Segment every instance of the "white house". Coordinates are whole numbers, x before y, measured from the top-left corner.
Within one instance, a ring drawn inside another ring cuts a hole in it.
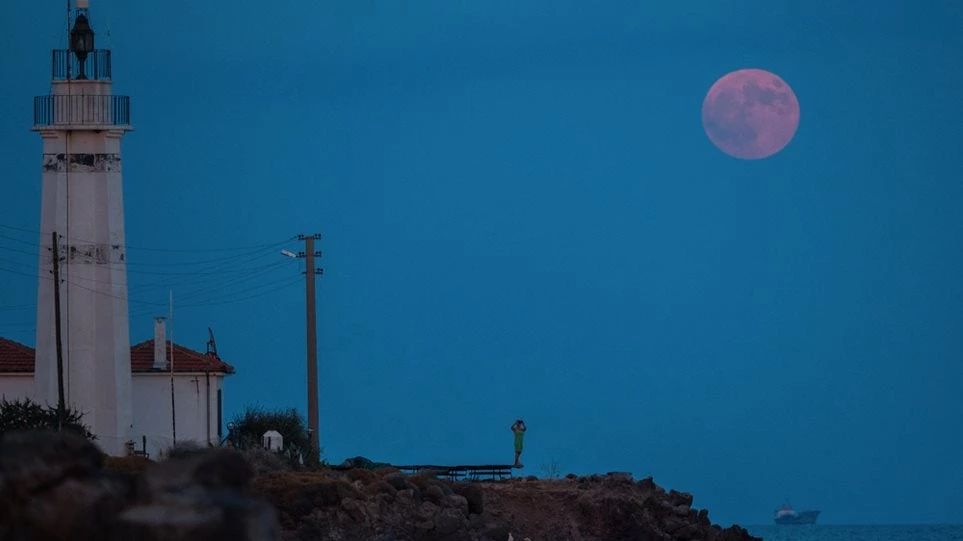
[[[234,373],[234,368],[225,362],[213,351],[202,353],[173,343],[173,405],[172,398],[170,360],[171,356],[171,343],[166,339],[165,318],[155,318],[155,338],[131,346],[131,381],[133,422],[128,433],[138,452],[145,448],[150,457],[155,458],[172,446],[175,434],[177,443],[190,442],[216,445],[224,439],[222,409],[225,377]],[[0,337],[0,397],[10,400],[27,397],[36,400],[34,378],[35,353],[34,348]]]

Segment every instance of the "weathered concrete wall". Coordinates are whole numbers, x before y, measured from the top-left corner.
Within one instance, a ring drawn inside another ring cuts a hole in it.
[[[217,389],[223,389],[223,378],[210,374],[208,389],[208,377],[202,373],[185,375],[175,375],[174,388],[177,443],[190,441],[205,445],[209,442],[215,445],[218,441]],[[173,445],[171,406],[171,384],[169,374],[159,372],[147,374],[138,373],[133,376],[133,394],[134,426],[132,431],[137,450],[141,449],[143,435],[147,437],[147,451],[154,459]]]

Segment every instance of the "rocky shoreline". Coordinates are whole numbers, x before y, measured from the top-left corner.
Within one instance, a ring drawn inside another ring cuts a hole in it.
[[[94,445],[70,434],[33,433],[6,434],[0,442],[0,540],[94,539],[103,540],[140,539],[280,540],[473,541],[565,541],[647,541],[666,540],[751,541],[757,539],[738,526],[726,528],[711,524],[707,511],[693,508],[691,494],[661,488],[650,478],[635,481],[626,473],[548,480],[524,479],[484,482],[450,482],[427,474],[405,475],[392,468],[296,471],[269,471],[233,450],[215,449],[180,453],[158,463],[136,458],[106,459]]]
[[[425,475],[406,476],[389,468],[375,471],[351,470],[346,472],[278,473],[263,475],[254,480],[254,490],[277,506],[285,540],[339,539],[473,541],[505,541],[511,536],[519,541],[605,540],[681,540],[736,541],[757,539],[738,526],[726,528],[711,524],[707,510],[692,508],[692,495],[675,491],[666,491],[649,478],[635,481],[627,474],[613,474],[550,480],[520,479],[477,483],[452,482]]]

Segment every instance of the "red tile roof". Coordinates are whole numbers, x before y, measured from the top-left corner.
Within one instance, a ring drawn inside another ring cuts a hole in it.
[[[235,372],[234,367],[225,362],[213,353],[200,353],[175,343],[174,348],[174,372],[220,372],[231,374]],[[33,373],[35,364],[35,350],[25,345],[0,337],[0,373]],[[133,373],[144,373],[153,372],[154,339],[131,346],[131,368]],[[167,370],[156,370],[162,372]]]
[[[234,368],[221,360],[218,356],[212,353],[200,353],[175,343],[173,354],[174,372],[217,372],[234,373]],[[135,345],[131,347],[131,354],[132,372],[153,372],[154,348],[154,340],[150,339]],[[170,340],[166,346],[170,347]],[[166,354],[170,355],[170,349]]]
[[[32,373],[34,369],[35,359],[35,353],[34,349],[20,343],[0,337],[0,372],[21,372]]]

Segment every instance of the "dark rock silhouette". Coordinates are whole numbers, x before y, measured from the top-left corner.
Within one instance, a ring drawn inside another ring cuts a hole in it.
[[[550,480],[515,479],[495,482],[449,482],[430,475],[405,475],[390,467],[372,468],[366,463],[357,468],[276,471],[254,476],[250,458],[228,449],[181,449],[157,464],[141,458],[106,458],[86,439],[71,433],[28,432],[0,434],[0,541],[95,540],[248,540],[507,541],[510,536],[517,541],[661,541],[665,540],[748,541],[757,540],[737,525],[724,529],[711,523],[707,510],[692,508],[692,494],[660,488],[651,477],[636,482],[625,472]]]
[[[104,471],[105,457],[95,445],[72,432],[19,432],[3,434],[0,440],[0,540],[127,540],[274,540],[282,538],[275,512],[269,504],[248,494],[247,487],[253,475],[250,467],[240,455],[226,450],[202,450],[186,452],[162,462],[148,465],[141,474]]]
[[[497,482],[448,482],[425,475],[404,475],[385,467],[378,475],[372,476],[343,471],[277,472],[257,477],[253,487],[278,507],[285,539],[298,540],[331,539],[441,541],[507,541],[510,533],[515,541],[643,541],[670,540],[751,541],[756,539],[738,526],[723,528],[711,524],[707,511],[692,508],[692,495],[684,492],[666,491],[649,478],[636,482],[626,473],[550,480],[517,479]]]

